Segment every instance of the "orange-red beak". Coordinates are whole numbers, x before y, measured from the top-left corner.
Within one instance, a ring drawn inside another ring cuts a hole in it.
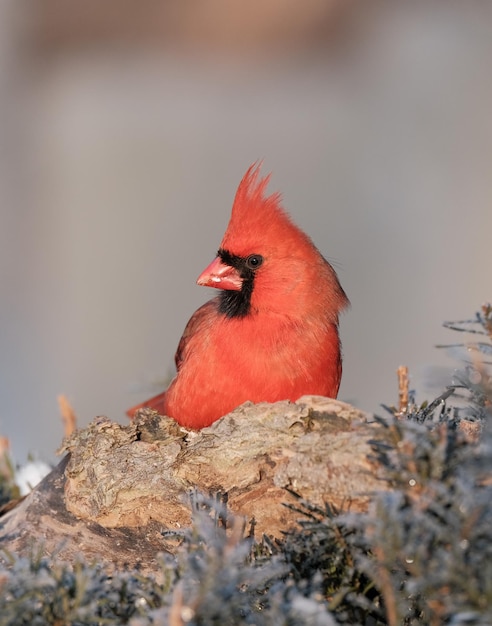
[[[216,257],[199,276],[197,280],[197,285],[212,287],[225,290],[229,290],[240,291],[242,287],[243,281],[238,272],[234,267],[223,263],[220,257]]]

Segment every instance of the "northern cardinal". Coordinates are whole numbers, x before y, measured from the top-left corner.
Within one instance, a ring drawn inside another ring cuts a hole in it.
[[[281,207],[279,194],[264,195],[269,178],[259,178],[259,166],[255,164],[248,169],[237,190],[230,220],[216,257],[197,279],[199,285],[217,288],[221,292],[197,310],[186,326],[175,356],[177,374],[166,391],[129,410],[130,417],[137,409],[148,407],[173,418],[186,428],[199,429],[209,425],[247,400],[255,402],[289,399],[294,401],[304,394],[314,394],[336,398],[342,371],[338,323],[339,314],[349,303],[333,268],[323,257],[306,234],[295,225]]]

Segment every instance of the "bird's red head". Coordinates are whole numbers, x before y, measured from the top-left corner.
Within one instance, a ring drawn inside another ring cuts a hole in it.
[[[326,262],[307,235],[294,224],[282,207],[280,194],[265,195],[270,176],[260,178],[259,165],[253,164],[247,171],[238,188],[233,205],[231,217],[216,258],[199,277],[198,284],[225,290],[223,296],[224,312],[232,317],[263,311],[278,312],[284,315],[286,311],[295,316],[297,310],[303,315],[315,306],[322,307],[326,317],[333,321],[337,318],[340,311],[347,306],[348,301],[332,267]],[[313,292],[321,292],[321,297],[313,298]]]

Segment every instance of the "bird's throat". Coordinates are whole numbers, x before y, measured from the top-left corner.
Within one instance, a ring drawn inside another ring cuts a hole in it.
[[[251,308],[251,298],[253,290],[254,280],[254,276],[244,279],[242,287],[240,291],[221,291],[219,298],[219,312],[231,319],[234,318],[243,318],[250,314]]]

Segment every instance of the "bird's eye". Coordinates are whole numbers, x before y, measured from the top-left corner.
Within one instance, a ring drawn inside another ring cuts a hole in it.
[[[263,258],[261,255],[255,254],[251,254],[253,255],[248,256],[245,263],[248,268],[254,270],[261,266],[263,262]]]

